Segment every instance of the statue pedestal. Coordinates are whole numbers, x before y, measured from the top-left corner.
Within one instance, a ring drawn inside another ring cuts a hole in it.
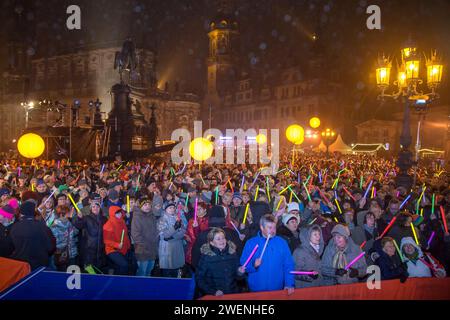
[[[109,157],[120,155],[122,159],[128,159],[132,157],[132,147],[133,125],[131,107],[131,103],[129,97],[131,90],[128,85],[122,84],[115,84],[111,89],[113,97],[112,109],[109,114],[107,124],[111,131],[109,142]]]

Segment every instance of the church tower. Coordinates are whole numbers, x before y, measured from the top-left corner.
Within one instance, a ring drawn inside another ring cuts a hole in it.
[[[219,2],[218,11],[216,17],[212,20],[208,34],[209,42],[209,53],[207,61],[207,96],[217,96],[222,97],[227,92],[233,89],[233,85],[236,79],[236,70],[238,51],[238,40],[239,34],[238,29],[238,25],[232,15],[232,6],[230,1],[223,0]]]

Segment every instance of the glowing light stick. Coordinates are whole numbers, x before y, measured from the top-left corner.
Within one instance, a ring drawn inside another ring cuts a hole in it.
[[[413,223],[410,224],[414,237],[415,240],[417,245],[419,245],[419,243],[415,229]]]
[[[80,211],[71,195],[69,193],[68,196],[77,212],[80,213]]]
[[[361,175],[360,182],[360,189],[362,189],[363,183],[363,175]]]
[[[346,193],[356,202],[356,200],[353,195],[349,192],[347,188],[344,186],[343,188]]]
[[[278,211],[282,201],[282,199],[281,197],[277,205],[276,210],[277,211]]]
[[[302,271],[292,271],[289,273],[297,275],[316,275],[319,273],[315,271],[310,272]]]
[[[400,211],[402,208],[407,202],[411,196],[411,194],[409,194],[407,198],[402,202],[399,208]]]
[[[342,214],[342,210],[341,209],[339,203],[337,199],[335,199],[336,204],[340,213],[341,214]]]
[[[48,198],[44,201],[43,206],[45,206],[45,205],[49,199],[53,196],[57,189],[56,189],[49,195],[51,196],[47,197]]]
[[[271,236],[269,233],[267,238],[261,254],[260,257],[261,260],[265,252],[266,248],[268,244],[268,242]]]
[[[444,224],[445,232],[448,233],[448,230],[447,223],[443,207],[441,205],[440,208],[442,219]]]
[[[360,259],[365,255],[365,252],[362,252],[345,267],[345,270],[347,270]]]
[[[280,195],[286,191],[286,190],[290,188],[291,184],[288,185],[288,186],[281,191],[279,192],[279,196]]]
[[[256,252],[256,251],[258,248],[258,244],[256,244],[256,245],[248,258],[245,262],[243,266],[246,267],[250,261],[252,257],[253,257]]]
[[[309,201],[312,201],[311,198],[309,191],[305,184],[305,183],[304,181],[303,185],[307,193],[307,194]]]
[[[432,199],[432,205],[431,214],[434,214],[435,202],[435,195],[433,192]]]
[[[129,195],[126,196],[127,206],[127,213],[130,213],[130,199]]]
[[[289,189],[291,191],[291,195],[292,193],[296,199],[297,199],[300,204],[301,202],[301,201],[292,189],[290,186]]]
[[[433,231],[427,243],[428,247],[430,247],[432,241],[435,235],[435,232]]]
[[[124,235],[125,230],[123,229],[122,231],[120,244],[123,245]]]
[[[396,250],[399,255],[402,262],[404,262],[404,258],[401,252],[395,239],[393,240],[394,244],[395,248],[396,246]]]
[[[194,217],[195,220],[197,220],[197,216],[198,202],[198,197],[196,197],[195,202]]]
[[[309,225],[313,224],[317,219],[317,217],[315,218],[310,222],[309,221]]]
[[[397,218],[397,216],[395,216],[388,225],[382,233],[377,239],[379,239],[383,237],[392,225],[393,225]]]
[[[240,237],[241,233],[240,232],[233,222],[230,220],[230,222],[234,228],[235,230],[238,234]]]
[[[370,181],[370,183],[367,189],[366,190],[364,195],[363,198],[366,198],[368,194],[368,193],[371,188],[373,181]]]
[[[241,223],[245,224],[246,222],[248,212],[249,208],[249,205],[251,204],[247,203],[246,208],[244,214],[243,222]]]
[[[364,241],[360,246],[361,249],[364,247],[367,241]]]
[[[219,186],[216,187],[216,191],[215,200],[217,206],[218,203],[218,198]]]
[[[258,195],[259,189],[259,185],[257,185],[256,192],[255,194],[254,201],[256,201]]]

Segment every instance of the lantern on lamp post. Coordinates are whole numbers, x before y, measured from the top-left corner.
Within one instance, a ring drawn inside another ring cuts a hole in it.
[[[432,51],[429,59],[426,58],[427,76],[427,86],[431,89],[431,93],[423,93],[418,87],[424,82],[420,77],[420,60],[417,48],[409,41],[407,45],[401,50],[401,63],[397,65],[397,79],[393,83],[396,87],[393,94],[387,94],[386,91],[390,85],[390,79],[391,63],[390,59],[383,56],[378,59],[378,64],[376,70],[376,79],[378,88],[381,92],[378,98],[382,100],[386,98],[391,98],[404,104],[404,114],[401,134],[400,139],[401,148],[398,156],[397,165],[400,171],[397,177],[397,185],[402,186],[409,190],[416,180],[416,169],[414,174],[414,178],[408,174],[409,169],[415,164],[417,170],[418,156],[418,152],[420,148],[420,127],[424,116],[428,109],[431,102],[439,98],[436,89],[441,82],[443,70],[443,66],[439,57],[437,56],[436,51]],[[412,139],[410,129],[410,107],[414,107],[419,116],[415,155],[415,162],[413,162],[412,153],[409,149]]]
[[[322,131],[321,136],[322,134],[322,139],[326,147],[326,152],[328,156],[329,153],[329,147],[334,140],[336,133],[332,130],[328,128],[326,130]]]

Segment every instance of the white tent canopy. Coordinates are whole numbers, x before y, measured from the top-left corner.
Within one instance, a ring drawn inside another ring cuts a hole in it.
[[[346,144],[342,139],[341,135],[339,134],[335,142],[329,146],[329,151],[332,152],[339,152],[344,154],[349,153],[352,151],[351,147]]]

